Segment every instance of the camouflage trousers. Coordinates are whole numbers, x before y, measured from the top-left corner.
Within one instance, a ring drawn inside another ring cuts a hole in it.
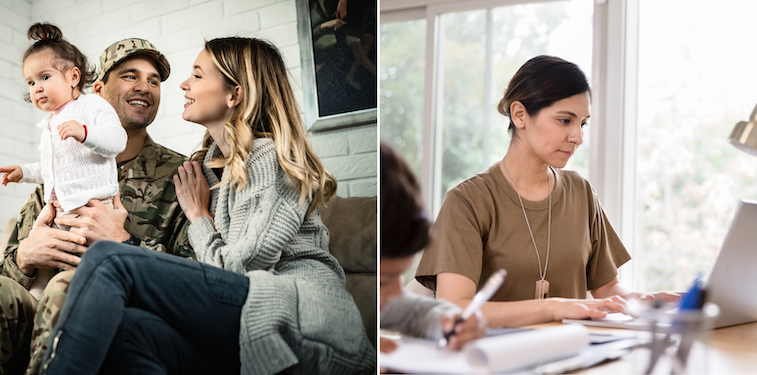
[[[13,300],[8,302],[20,305],[21,300],[24,304],[24,318],[16,320],[14,329],[6,336],[6,321],[10,321],[0,311],[0,351],[0,363],[9,370],[5,374],[23,374],[24,368],[27,374],[37,374],[40,368],[50,340],[50,334],[56,323],[65,300],[74,271],[64,271],[56,274],[49,282],[42,293],[42,297],[38,303],[25,288],[11,279],[0,277],[0,292],[1,308],[6,309],[8,296],[13,296]],[[6,360],[6,345],[12,345],[8,347]],[[13,285],[5,288],[5,284]],[[13,366],[6,366],[6,362]],[[0,368],[0,375],[4,373]]]
[[[34,317],[37,306],[37,302],[25,288],[10,278],[0,276],[0,375],[10,375],[23,374],[28,364],[30,353],[30,344]]]
[[[61,271],[50,280],[43,292],[34,319],[34,328],[32,332],[31,343],[31,358],[25,374],[38,374],[51,339],[51,333],[57,321],[64,304],[65,300],[74,271]]]

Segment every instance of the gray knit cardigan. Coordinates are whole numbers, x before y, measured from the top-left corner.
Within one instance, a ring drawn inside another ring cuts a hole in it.
[[[355,303],[346,290],[344,272],[334,257],[328,253],[329,234],[320,217],[320,211],[306,215],[310,200],[299,205],[299,193],[279,164],[273,140],[269,138],[257,138],[246,161],[249,183],[239,191],[226,185],[211,190],[210,212],[214,214],[214,221],[206,217],[195,220],[188,229],[189,240],[199,260],[249,277],[250,285],[247,300],[242,309],[239,340],[240,348],[241,374],[272,374],[282,372],[296,374],[353,374],[376,373],[376,352],[368,339]],[[203,160],[203,171],[211,187],[220,180],[207,165],[212,156],[221,154],[214,143]],[[221,179],[226,177],[228,170],[224,169]]]
[[[404,291],[401,295],[391,299],[382,309],[380,315],[380,325],[382,330],[396,331],[411,336],[429,339],[435,341],[443,337],[441,318],[446,315],[453,315],[462,311],[459,307],[449,302],[444,300],[416,295],[410,292]]]

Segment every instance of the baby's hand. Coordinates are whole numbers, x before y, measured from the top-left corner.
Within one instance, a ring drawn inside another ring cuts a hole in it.
[[[78,141],[83,143],[86,138],[86,131],[83,125],[74,120],[70,120],[65,122],[58,126],[58,131],[61,139],[65,140],[72,137]]]
[[[8,182],[17,182],[23,177],[23,173],[22,168],[18,165],[12,165],[10,166],[0,167],[0,173],[5,173],[2,177],[2,183],[5,187]]]

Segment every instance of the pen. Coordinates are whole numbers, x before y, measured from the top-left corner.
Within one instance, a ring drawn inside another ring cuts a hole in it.
[[[450,337],[454,334],[456,326],[460,323],[465,321],[472,315],[478,311],[485,302],[487,302],[500,287],[504,281],[505,277],[507,273],[505,269],[499,269],[489,278],[484,286],[474,297],[471,303],[465,309],[460,318],[456,319],[451,330],[444,335],[445,336],[438,341],[438,347],[443,347],[447,345]]]
[[[689,290],[679,303],[679,314],[686,314],[687,312],[697,314],[701,314],[705,299],[705,290],[702,288],[701,275],[697,275]],[[681,330],[681,337],[678,349],[676,354],[681,364],[685,367],[694,338],[698,331],[701,327],[692,322],[683,320],[677,323],[676,327]]]
[[[699,310],[703,307],[704,303],[704,289],[702,289],[701,275],[697,275],[691,286],[685,295],[681,299],[679,306],[679,310]]]

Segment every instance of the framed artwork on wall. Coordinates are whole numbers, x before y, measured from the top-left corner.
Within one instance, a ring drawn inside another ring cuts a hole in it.
[[[321,131],[377,122],[377,18],[376,0],[304,0],[297,2],[298,29],[301,59],[306,130],[313,131]]]

